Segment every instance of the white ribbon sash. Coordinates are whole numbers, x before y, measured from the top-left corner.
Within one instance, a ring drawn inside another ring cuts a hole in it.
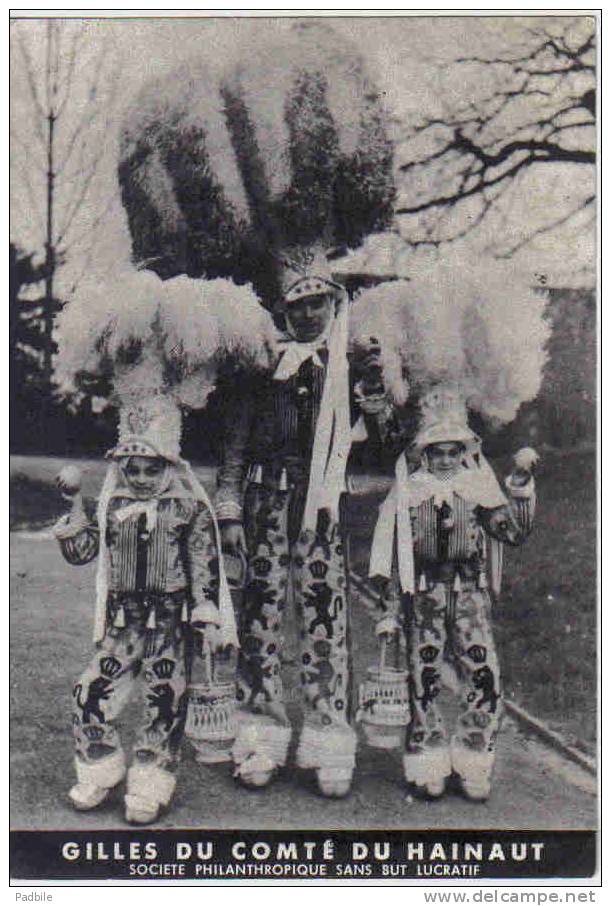
[[[408,471],[405,456],[401,455],[397,461],[395,468],[395,483],[381,506],[373,537],[370,560],[369,577],[378,576],[391,577],[395,544],[395,528],[398,567],[401,586],[404,593],[415,594],[415,573],[408,479]]]
[[[151,532],[156,527],[158,511],[158,498],[154,498],[144,501],[137,501],[124,507],[119,510],[115,511],[115,516],[120,523],[133,516],[146,515],[146,523],[147,531]]]
[[[319,510],[325,508],[329,510],[333,519],[338,519],[340,497],[345,489],[345,473],[352,440],[351,435],[349,403],[349,379],[347,353],[348,329],[348,306],[345,300],[340,303],[331,331],[329,342],[329,363],[315,433],[307,494],[302,527],[307,530],[315,530]]]

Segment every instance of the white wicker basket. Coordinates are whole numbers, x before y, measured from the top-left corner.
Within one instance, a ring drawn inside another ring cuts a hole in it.
[[[359,706],[356,719],[362,723],[365,739],[370,746],[382,749],[392,749],[402,745],[406,727],[409,722],[411,713],[409,698],[408,675],[407,671],[396,667],[385,665],[387,641],[382,639],[379,664],[368,669],[367,678],[359,687]]]
[[[188,697],[185,734],[196,750],[196,760],[203,763],[217,763],[231,760],[231,747],[236,735],[236,712],[237,706],[235,682],[217,681],[215,677],[213,656],[208,653],[203,656],[205,678],[204,682],[191,684],[187,693]]]

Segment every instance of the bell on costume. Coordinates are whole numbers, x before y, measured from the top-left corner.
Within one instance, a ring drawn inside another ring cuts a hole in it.
[[[83,732],[87,739],[91,742],[96,742],[103,738],[104,732],[103,728],[97,725],[88,725],[83,728]]]

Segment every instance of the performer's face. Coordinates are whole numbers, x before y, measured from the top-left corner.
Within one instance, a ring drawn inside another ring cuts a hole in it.
[[[121,466],[126,483],[135,496],[139,499],[147,499],[153,497],[161,491],[166,480],[170,465],[165,459],[140,456],[133,456],[122,461]]]
[[[437,477],[442,479],[446,479],[453,476],[458,470],[465,447],[461,443],[453,442],[445,442],[430,445],[426,449],[426,455],[429,471]]]
[[[318,295],[305,297],[289,304],[285,314],[289,331],[298,342],[311,342],[324,333],[332,317],[334,308],[334,299],[332,295]]]

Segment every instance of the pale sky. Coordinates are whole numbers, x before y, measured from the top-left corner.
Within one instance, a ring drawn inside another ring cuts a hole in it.
[[[85,75],[98,65],[96,54],[101,38],[110,34],[119,80],[117,111],[109,128],[102,130],[98,138],[103,154],[94,193],[71,227],[77,240],[69,263],[61,271],[61,283],[70,284],[84,268],[101,274],[129,257],[130,242],[116,182],[116,130],[121,108],[145,81],[170,73],[180,62],[192,57],[204,58],[207,63],[225,65],[230,58],[289,26],[290,18],[215,18],[94,20],[88,23],[83,62]],[[390,109],[407,123],[423,113],[435,114],[443,101],[436,66],[459,55],[488,52],[520,35],[524,19],[514,17],[429,17],[333,17],[332,29],[351,38],[364,55]],[[593,266],[594,228],[576,222],[566,236],[546,238],[520,256],[525,269],[549,272],[556,284],[570,285],[574,273]],[[508,206],[501,229],[528,217],[544,216],[566,193],[587,193],[592,176],[585,167],[564,170],[551,167],[524,182]],[[24,187],[22,172],[13,174],[12,237],[28,249],[41,246],[42,227],[36,218],[32,201],[40,199],[39,211],[44,214],[44,182],[31,177],[31,192]],[[31,135],[32,108],[15,39],[12,43],[12,110],[16,131],[23,137]],[[12,27],[21,30],[39,77],[45,83],[42,68],[46,23],[42,20],[20,21]],[[87,107],[88,100],[82,78],[74,91],[65,120],[66,133]],[[85,256],[77,241],[109,205],[109,210],[99,233],[93,255]],[[479,254],[477,241],[465,243],[465,254]],[[473,92],[473,86],[452,85],[454,92]],[[14,142],[13,157],[21,155],[19,146]],[[40,154],[33,162],[42,162]]]

